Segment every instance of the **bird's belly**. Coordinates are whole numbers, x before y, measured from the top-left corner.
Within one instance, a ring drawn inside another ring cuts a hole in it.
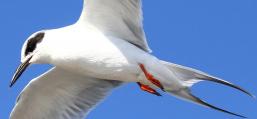
[[[127,44],[119,44],[118,46],[114,44],[102,43],[105,45],[97,44],[93,44],[82,47],[76,49],[81,49],[79,50],[74,50],[68,51],[65,53],[70,55],[68,56],[59,56],[57,62],[53,63],[68,70],[84,75],[102,79],[115,80],[117,80],[129,82],[137,82],[140,80],[139,77],[142,73],[138,64],[144,55],[144,52],[137,48],[138,47],[131,46]],[[77,47],[81,47],[78,44]]]
[[[116,80],[127,81],[132,82],[137,80],[137,77],[138,73],[137,68],[134,64],[130,64],[126,62],[109,60],[99,61],[93,60],[95,61],[92,61],[85,63],[83,61],[79,62],[78,60],[77,64],[74,64],[73,67],[81,71],[79,71],[80,73],[85,75],[103,79]]]
[[[83,75],[97,78],[111,80],[117,80],[129,82],[134,82],[138,80],[138,77],[139,73],[137,65],[135,65],[135,63],[130,62],[126,59],[123,57],[112,56],[108,57],[104,57],[106,58],[100,57],[102,58],[95,57],[91,59],[83,58],[76,59],[73,61],[65,64],[69,66],[69,70],[74,71]]]

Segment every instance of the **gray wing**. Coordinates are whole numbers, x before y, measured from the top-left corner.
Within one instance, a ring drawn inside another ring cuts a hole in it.
[[[85,76],[81,76],[56,68],[54,68],[49,71],[41,76],[31,81],[22,92],[17,100],[17,103],[10,116],[10,119],[84,119],[88,112],[110,92],[114,88],[122,84],[121,82],[115,81],[110,81],[98,79],[83,77]]]
[[[107,35],[114,36],[127,41],[141,48],[146,51],[151,52],[150,48],[148,46],[143,28],[142,21],[143,17],[142,16],[141,4],[141,0],[84,0],[84,6],[82,14],[79,21],[85,22],[89,22],[89,23],[94,25],[95,26],[101,31]]]

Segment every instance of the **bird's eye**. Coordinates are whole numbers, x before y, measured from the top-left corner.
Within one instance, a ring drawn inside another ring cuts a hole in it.
[[[27,45],[25,52],[25,56],[26,56],[31,53],[36,49],[37,44],[41,42],[43,40],[45,33],[41,32],[42,33],[38,33],[33,37],[28,40]]]

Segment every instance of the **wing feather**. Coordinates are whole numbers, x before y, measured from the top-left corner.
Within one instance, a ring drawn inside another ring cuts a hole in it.
[[[31,81],[22,92],[19,97],[16,105],[9,119],[83,119],[90,110],[99,102],[114,88],[122,84],[121,82],[115,81],[110,81],[85,77],[83,76],[76,75],[72,73],[56,68],[54,68],[46,73]]]
[[[125,40],[141,48],[146,51],[151,52],[151,51],[147,43],[145,35],[143,28],[142,19],[143,19],[142,14],[141,0],[84,0],[84,6],[82,14],[79,21],[86,22],[91,24],[98,28],[98,30],[102,31],[104,34],[112,36]]]

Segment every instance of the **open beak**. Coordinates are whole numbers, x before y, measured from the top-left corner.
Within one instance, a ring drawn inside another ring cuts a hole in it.
[[[31,55],[30,57],[25,60],[25,61],[20,64],[15,73],[10,83],[10,87],[12,87],[16,82],[22,74],[27,68],[30,64],[30,59],[31,61],[32,57]]]

